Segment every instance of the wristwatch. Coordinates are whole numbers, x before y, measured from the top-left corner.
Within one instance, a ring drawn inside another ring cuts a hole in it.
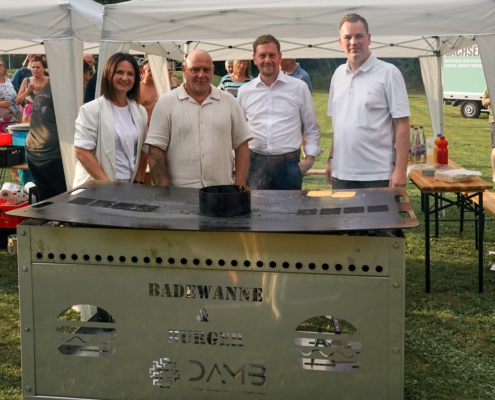
[[[327,160],[327,164],[331,162],[333,162],[333,156],[329,156]]]

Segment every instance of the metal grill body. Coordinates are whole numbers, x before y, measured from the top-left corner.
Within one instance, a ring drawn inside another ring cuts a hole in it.
[[[246,399],[261,398],[272,399],[331,398],[401,399],[403,395],[404,276],[405,239],[398,237],[355,236],[328,233],[312,234],[295,233],[108,228],[89,226],[48,226],[39,220],[29,220],[18,227],[23,390],[26,398],[157,399],[172,397],[178,399]]]

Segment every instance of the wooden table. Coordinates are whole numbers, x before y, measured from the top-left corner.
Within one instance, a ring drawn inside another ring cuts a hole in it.
[[[23,163],[25,164],[13,165],[15,166],[10,166],[7,168],[14,169],[29,170],[27,163]]]
[[[470,181],[454,183],[439,181],[431,177],[422,176],[422,170],[412,170],[410,174],[410,179],[418,188],[421,191],[422,207],[425,217],[425,256],[426,292],[430,294],[430,215],[434,214],[435,218],[435,234],[438,238],[438,225],[439,221],[438,216],[438,212],[454,206],[459,207],[461,211],[462,216],[466,210],[475,212],[475,217],[479,220],[477,240],[478,256],[479,284],[479,293],[483,292],[483,238],[484,224],[483,201],[483,192],[492,188],[492,185],[478,177]],[[447,198],[442,198],[443,193],[456,193],[456,200],[452,200]],[[461,166],[449,160],[449,166],[456,168],[461,168]],[[473,207],[471,199],[476,199],[480,207]],[[431,196],[434,200],[433,207],[430,209],[429,201]],[[445,204],[439,205],[441,199]],[[463,218],[461,218],[461,232]]]

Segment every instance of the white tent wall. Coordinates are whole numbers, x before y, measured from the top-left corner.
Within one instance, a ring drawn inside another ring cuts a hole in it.
[[[239,43],[248,43],[261,34],[270,33],[280,39],[297,41],[311,39],[316,46],[318,40],[328,42],[337,37],[340,19],[347,13],[358,13],[368,20],[372,36],[383,38],[403,37],[413,41],[408,47],[426,48],[421,42],[422,37],[494,33],[495,9],[492,0],[379,0],[364,3],[360,0],[274,0],[212,0],[207,2],[203,0],[184,0],[177,2],[158,0],[133,0],[128,2],[106,6],[102,34],[102,40],[132,41],[141,44],[162,42],[180,44],[187,40],[208,42],[215,44],[225,40],[235,40]],[[386,48],[391,41],[387,39],[383,42]],[[422,54],[416,49],[415,56]]]
[[[432,128],[432,135],[434,136],[438,133],[443,134],[443,103],[442,76],[441,57],[431,56],[422,56],[419,58],[422,77],[424,83],[428,104]]]
[[[87,43],[88,48],[93,47],[99,42],[100,38],[103,6],[91,0],[18,0],[14,1],[0,1],[0,8],[0,50],[0,54],[33,54],[46,52],[43,45],[45,39],[49,39],[73,37]]]
[[[492,106],[493,107],[495,99],[495,35],[483,35],[476,37],[476,42],[478,46],[483,67],[486,81],[488,88],[489,93]]]
[[[149,55],[149,62],[153,79],[157,93],[158,97],[159,97],[165,93],[170,91],[170,79],[168,73],[167,57],[165,57],[154,55]]]
[[[82,42],[72,39],[45,40],[45,46],[47,58],[49,63],[51,77],[50,82],[54,105],[61,152],[66,180],[67,187],[72,189],[72,184],[75,171],[75,159],[74,146],[75,122],[79,108],[83,102],[83,46]]]

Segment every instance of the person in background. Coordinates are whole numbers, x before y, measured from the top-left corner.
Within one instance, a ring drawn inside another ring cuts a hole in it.
[[[230,76],[233,72],[233,68],[234,62],[233,60],[226,60],[225,63],[225,69],[227,72],[227,74],[222,77],[219,84],[218,88],[221,88],[221,84],[223,80]]]
[[[291,58],[282,58],[280,65],[282,70],[285,74],[301,80],[307,84],[309,89],[312,95],[312,84],[309,76],[306,71],[302,69],[295,59]]]
[[[407,92],[403,77],[399,70],[393,65],[377,59],[370,51],[371,37],[366,20],[358,14],[348,14],[341,20],[339,28],[340,35],[339,42],[347,57],[347,63],[338,67],[331,80],[328,108],[328,115],[332,117],[332,124],[334,133],[326,171],[327,182],[331,183],[334,189],[344,189],[405,186],[407,182],[407,169],[409,142],[409,117],[410,113]]]
[[[94,66],[94,61],[92,55],[88,53],[85,53],[83,56],[83,60],[88,63],[89,67],[90,65],[91,75],[93,75],[95,71]]]
[[[104,67],[101,85],[102,96],[82,106],[76,121],[76,131],[74,141],[77,161],[74,182],[74,186],[78,186],[90,180],[117,181],[143,183],[147,160],[147,147],[143,145],[146,138],[147,120],[147,112],[139,103],[140,97],[139,66],[133,57],[126,53],[116,53],[110,57]]]
[[[492,181],[495,182],[495,125],[494,118],[493,109],[489,95],[488,90],[486,86],[483,94],[482,105],[489,108],[489,122],[491,133],[492,150],[491,155],[492,177]]]
[[[152,112],[157,101],[158,97],[156,89],[148,60],[145,60],[142,67],[142,72],[140,84],[140,104],[146,109],[148,116],[148,125],[151,118]]]
[[[95,72],[90,78],[87,82],[85,87],[83,103],[88,103],[95,99],[96,88],[97,78],[97,72]]]
[[[67,191],[65,176],[60,148],[54,105],[51,89],[50,80],[40,91],[34,103],[30,125],[30,129],[26,141],[27,164],[36,184],[37,192],[37,202],[43,201]],[[90,79],[91,69],[88,63],[83,60],[83,85]]]
[[[18,69],[14,74],[11,80],[15,90],[17,94],[24,79],[33,75],[30,69],[30,64],[32,55],[28,55],[25,60],[22,68]],[[39,55],[44,63],[46,66],[46,55]],[[45,77],[50,75],[44,70]]]
[[[223,78],[220,84],[220,89],[225,91],[231,94],[236,98],[239,88],[252,80],[253,78],[251,75],[251,64],[250,60],[235,60],[234,63],[233,73]]]
[[[30,65],[32,76],[25,78],[22,83],[15,102],[23,107],[22,122],[24,123],[30,121],[32,107],[36,96],[44,85],[49,81],[49,77],[44,75],[44,70],[46,67],[43,60],[40,56],[35,56],[31,58]]]
[[[209,54],[202,50],[192,50],[182,68],[186,82],[176,90],[167,93],[159,98],[151,119],[149,132],[146,142],[150,147],[149,158],[152,180],[156,186],[201,187],[219,185],[231,185],[234,162],[231,150],[235,150],[235,184],[244,186],[249,165],[249,152],[247,143],[252,137],[238,104],[234,97],[211,85],[214,69],[213,61]]]
[[[310,92],[312,95],[312,84],[309,76],[306,71],[302,69],[295,59],[291,58],[282,58],[280,65],[281,70],[286,74],[294,78],[299,79],[305,82],[308,86]],[[301,148],[304,153],[304,148],[306,144],[305,140],[304,127],[303,125],[302,129],[303,135]]]
[[[17,117],[19,113],[19,109],[16,103],[16,93],[11,81],[7,76],[7,68],[5,63],[3,59],[0,59],[0,133],[4,133],[4,129],[7,125],[15,123],[17,121]]]
[[[178,79],[174,76],[173,77],[174,69],[173,65],[172,63],[168,63],[167,65],[170,83],[170,87],[172,91],[181,85]]]
[[[225,69],[227,72],[227,74],[223,77],[226,77],[233,73],[234,69],[234,61],[232,60],[226,60],[225,63]]]
[[[279,41],[271,35],[261,35],[253,44],[253,59],[260,72],[259,76],[240,88],[237,97],[254,138],[249,144],[250,152],[250,166],[247,185],[256,190],[301,190],[303,176],[311,167],[322,151],[319,147],[320,129],[317,121],[315,108],[308,87],[303,81],[284,75],[279,69],[280,61],[282,57]],[[306,133],[305,159],[300,162],[300,151],[303,123]]]

